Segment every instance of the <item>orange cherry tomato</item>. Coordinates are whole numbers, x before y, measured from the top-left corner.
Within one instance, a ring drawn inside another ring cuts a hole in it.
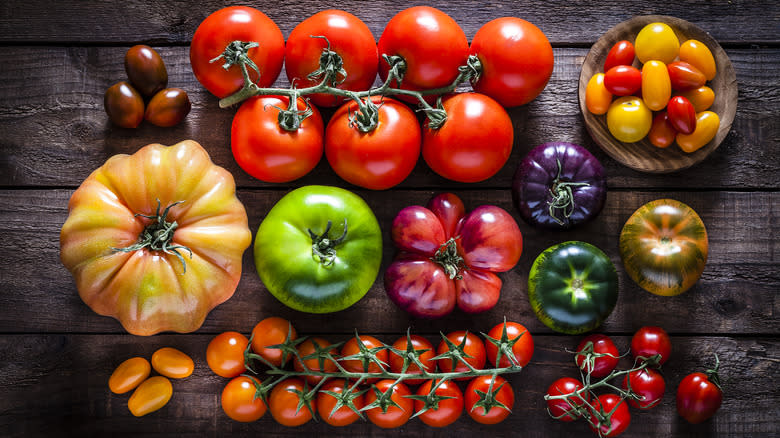
[[[151,364],[155,371],[164,376],[172,378],[184,378],[190,376],[194,370],[194,362],[188,355],[176,349],[168,347],[164,347],[154,352],[152,356]]]
[[[698,88],[678,93],[678,95],[685,97],[692,103],[696,112],[701,112],[709,109],[714,102],[715,96],[714,92],[709,86],[703,86]]]
[[[649,141],[655,146],[661,148],[665,148],[674,143],[677,132],[669,120],[666,110],[658,113],[654,116],[651,128],[648,134]]]
[[[717,70],[714,58],[708,47],[703,43],[694,39],[686,41],[680,46],[679,53],[680,60],[689,63],[702,72],[708,81],[713,79],[716,75]]]
[[[362,361],[357,359],[340,361],[342,365],[347,371],[360,373],[364,372],[371,373],[380,373],[382,370],[378,364],[372,361],[365,367]],[[343,346],[340,353],[342,357],[345,357],[360,353],[360,349],[356,338],[352,336]],[[366,348],[371,349],[382,347],[384,344],[374,337],[366,335],[361,335],[360,338],[362,343]],[[381,362],[388,363],[388,351],[384,349],[377,351],[376,356]],[[376,381],[376,379],[367,379],[366,382],[369,383]]]
[[[256,395],[256,389],[255,382],[261,383],[259,380],[245,376],[240,376],[232,379],[224,388],[221,395],[221,405],[223,410],[231,419],[241,422],[250,422],[258,420],[265,414],[267,407],[261,398]]]
[[[303,363],[296,358],[293,364],[296,371],[302,372],[304,364],[310,370],[317,371],[334,372],[338,369],[333,361],[327,360],[322,360],[322,368],[320,365],[320,360],[317,358],[303,359]],[[308,338],[297,347],[299,355],[304,358],[315,353],[315,343],[320,349],[324,349],[332,344],[326,340],[321,338]],[[306,376],[306,379],[309,384],[316,385],[324,377],[320,376]],[[334,357],[338,357],[337,350],[329,350]]]
[[[337,398],[328,392],[340,394],[350,390],[350,384],[343,379],[335,379],[327,382],[322,386],[317,395],[316,400],[318,415],[329,425],[338,427],[345,426],[353,423],[359,419],[360,415],[347,406],[342,406],[335,410]],[[360,394],[352,400],[354,406],[358,411],[365,406],[364,399],[364,395]]]
[[[244,353],[248,344],[248,340],[243,334],[233,331],[228,331],[218,335],[209,343],[206,353],[206,358],[208,365],[213,372],[221,377],[232,378],[238,376],[246,371],[244,357]]]
[[[690,134],[686,134],[678,133],[676,139],[678,146],[685,152],[690,153],[697,150],[711,141],[715,136],[718,130],[720,121],[718,115],[711,111],[704,111],[697,114],[695,130]]]
[[[276,366],[282,366],[283,352],[277,348],[265,348],[271,345],[281,344],[285,341],[289,333],[291,341],[297,338],[297,333],[288,320],[278,317],[269,317],[259,322],[253,329],[252,334],[252,350],[257,354]]]
[[[305,406],[298,408],[299,403],[301,399],[299,393],[304,391],[304,381],[299,378],[289,378],[274,386],[269,397],[269,408],[272,416],[278,423],[284,426],[293,427],[303,425],[312,419],[312,412]],[[316,411],[316,399],[311,401],[311,409]]]
[[[642,98],[649,109],[653,111],[659,111],[665,108],[671,96],[671,82],[667,66],[662,62],[655,60],[650,60],[642,67]]]
[[[585,98],[588,111],[596,115],[601,115],[607,112],[612,101],[612,94],[608,91],[604,85],[604,73],[597,73],[592,76],[587,85]]]
[[[139,385],[128,400],[128,407],[131,413],[137,417],[143,416],[160,409],[168,403],[172,396],[173,388],[170,380],[162,376],[155,376],[147,379]]]
[[[108,384],[111,391],[117,394],[123,394],[135,388],[145,380],[149,375],[151,371],[151,366],[145,358],[141,357],[133,357],[122,362],[114,371],[110,377]]]

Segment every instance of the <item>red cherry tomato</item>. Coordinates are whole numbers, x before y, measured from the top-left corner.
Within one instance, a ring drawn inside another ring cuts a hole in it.
[[[648,358],[660,353],[659,366],[667,361],[671,352],[671,342],[669,336],[662,328],[655,326],[646,326],[639,329],[633,336],[630,349],[633,359],[640,357]]]
[[[342,81],[335,86],[340,89],[359,91],[369,89],[375,80],[378,66],[378,54],[374,36],[364,22],[357,17],[345,11],[332,9],[319,12],[303,21],[294,28],[287,39],[284,64],[287,77],[300,88],[312,86],[321,82],[322,77],[314,77],[309,80],[308,75],[319,69],[321,55],[328,46],[341,57],[346,76],[338,75],[335,80]],[[344,101],[343,97],[326,94],[313,94],[308,96],[315,105],[333,107]],[[322,36],[328,39],[317,38]]]
[[[716,365],[714,369],[710,370],[706,373],[696,372],[688,375],[683,379],[678,387],[676,401],[677,410],[679,414],[689,422],[693,424],[697,424],[703,422],[712,417],[720,407],[722,402],[723,394],[719,384],[718,371],[719,363],[716,356]]]
[[[298,406],[301,402],[301,398],[300,394],[307,390],[304,381],[299,378],[289,378],[274,386],[268,398],[268,407],[273,418],[280,424],[284,426],[291,427],[299,426],[308,422],[313,418],[312,411],[316,411],[316,399],[311,401],[311,410],[305,406]]]
[[[371,422],[379,427],[387,429],[400,427],[407,423],[414,413],[414,403],[412,399],[405,397],[413,394],[404,383],[395,383],[395,381],[386,379],[378,382],[369,389],[365,394],[365,405],[369,405],[377,400],[377,392],[382,393],[391,390],[391,401],[396,405],[390,404],[384,413],[380,407],[373,408],[366,411],[366,415]]]
[[[284,38],[278,26],[263,13],[254,8],[245,6],[230,6],[214,12],[203,21],[194,33],[190,48],[190,59],[194,75],[207,90],[218,97],[223,98],[239,90],[244,84],[243,74],[239,65],[233,65],[228,70],[223,69],[224,59],[213,62],[210,61],[222,55],[228,45],[235,41],[256,42],[260,45],[247,51],[248,56],[259,69],[260,77],[253,68],[247,67],[251,78],[259,87],[268,87],[273,84],[280,73],[284,57]]]
[[[360,415],[347,406],[342,406],[334,410],[338,401],[337,396],[346,392],[349,393],[351,387],[349,383],[343,379],[334,379],[326,382],[320,389],[316,397],[316,404],[319,417],[324,420],[328,425],[339,427],[346,426],[353,423],[359,419]],[[358,412],[365,405],[364,400],[364,395],[360,394],[351,400]],[[335,393],[335,396],[330,393]]]
[[[638,69],[629,65],[619,65],[612,68],[605,73],[604,82],[605,87],[611,94],[619,96],[627,96],[632,94],[639,90],[642,84],[642,74]]]
[[[446,337],[451,343],[458,347],[462,346],[466,356],[465,361],[469,363],[474,369],[484,369],[486,361],[486,352],[484,344],[478,336],[473,333],[461,330],[447,334]],[[464,372],[470,369],[462,360],[458,360],[456,364],[453,364],[453,359],[439,359],[438,365],[441,372]],[[436,354],[440,355],[451,350],[449,344],[443,339],[437,349]],[[460,378],[457,380],[466,380],[469,378]]]
[[[466,411],[472,419],[481,424],[496,424],[506,419],[509,415],[514,405],[514,392],[511,386],[503,377],[496,375],[493,381],[493,376],[487,375],[474,378],[469,384],[464,395],[465,407]],[[475,406],[484,397],[480,394],[490,394],[493,400],[503,405],[503,407],[499,405],[493,406],[486,410],[484,406]]]
[[[383,190],[397,185],[409,175],[415,166],[420,153],[421,135],[420,128],[415,115],[407,106],[396,100],[375,95],[371,99],[378,107],[378,126],[370,132],[361,132],[350,119],[358,109],[356,104],[353,100],[340,107],[333,115],[326,129],[325,140],[325,151],[328,161],[336,173],[347,182],[373,190]]]
[[[464,407],[464,398],[462,392],[455,382],[449,380],[444,382],[436,381],[439,385],[435,391],[435,395],[441,397],[449,397],[440,399],[436,409],[432,408],[417,416],[422,422],[431,427],[444,427],[449,425],[456,421],[460,416]],[[429,380],[422,384],[415,395],[425,395],[429,394],[433,386],[433,381]],[[424,402],[420,400],[414,400],[415,411],[420,411],[424,406]]]
[[[591,399],[588,391],[583,391],[580,396],[574,395],[567,399],[551,399],[547,400],[547,407],[552,417],[560,421],[569,422],[579,418],[580,414],[575,411]],[[551,384],[546,393],[549,396],[557,396],[573,394],[584,387],[580,381],[569,377],[564,377],[557,380]]]
[[[689,100],[682,96],[676,96],[671,99],[667,105],[667,112],[669,121],[676,130],[684,134],[690,134],[694,132],[696,126],[697,116],[693,105]]]
[[[529,331],[521,324],[513,322],[504,322],[493,327],[488,333],[489,337],[499,341],[501,340],[505,329],[508,340],[513,341],[520,337],[512,346],[512,352],[519,366],[525,367],[530,361],[534,351],[534,344],[533,339]],[[496,366],[496,360],[498,353],[498,349],[496,345],[488,339],[485,343],[488,365],[491,366]],[[508,367],[515,363],[508,358],[504,353],[496,367]]]
[[[600,422],[599,418],[592,412],[589,419],[589,425],[592,431],[604,437],[614,437],[619,435],[625,431],[628,427],[631,419],[628,404],[616,394],[603,394],[594,400],[593,407],[602,417],[610,413],[612,414],[608,422]]]
[[[622,384],[623,390],[628,390],[630,385],[630,390],[644,398],[639,400],[629,399],[629,404],[633,407],[645,410],[653,408],[659,404],[665,391],[665,381],[662,375],[655,369],[648,368],[631,372],[624,377]]]
[[[616,66],[622,65],[631,66],[635,57],[635,50],[633,44],[629,41],[623,40],[615,43],[608,53],[604,65],[604,70],[605,72]]]
[[[683,61],[676,61],[667,65],[667,67],[673,90],[682,91],[689,90],[698,88],[704,85],[707,80],[704,74],[691,64]]]
[[[407,352],[409,342],[411,342],[412,349],[420,353],[419,359],[426,371],[430,373],[435,372],[436,368],[436,362],[431,360],[436,354],[430,341],[419,335],[410,335],[409,339],[405,336],[398,338],[391,347],[402,352]],[[389,363],[391,372],[399,373],[403,370],[404,358],[391,350],[389,353]],[[405,372],[408,374],[423,374],[419,366],[410,362]],[[404,382],[413,385],[422,383],[425,379],[405,379]]]
[[[239,376],[234,378],[226,385],[221,394],[221,405],[223,410],[231,419],[241,422],[252,422],[257,420],[263,416],[268,409],[262,398],[258,397],[255,382],[259,385],[261,382],[253,377],[243,376]]]
[[[654,116],[650,131],[648,134],[649,141],[655,146],[661,148],[665,148],[674,143],[677,132],[673,125],[670,123],[666,110],[658,113]]]
[[[361,360],[357,359],[339,361],[340,363],[347,371],[359,373],[380,373],[382,370],[379,364],[370,361],[365,367]],[[360,348],[356,338],[352,337],[343,345],[340,354],[342,358],[360,353]],[[376,338],[368,335],[361,335],[360,339],[362,343],[367,349],[382,348],[384,344]],[[376,356],[379,361],[386,364],[388,361],[388,351],[384,349],[376,352]],[[369,383],[377,379],[367,379]]]
[[[577,365],[586,373],[590,372],[592,378],[602,378],[607,376],[614,370],[618,363],[620,355],[612,339],[605,335],[601,334],[592,334],[585,337],[578,346],[575,358]]]

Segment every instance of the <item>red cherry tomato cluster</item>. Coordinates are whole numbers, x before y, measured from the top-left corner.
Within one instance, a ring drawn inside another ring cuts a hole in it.
[[[187,93],[179,88],[166,88],[168,81],[168,75],[164,62],[158,53],[150,47],[145,45],[136,45],[127,51],[125,57],[125,69],[129,81],[121,81],[108,88],[104,96],[104,108],[112,123],[123,128],[136,128],[144,120],[161,127],[169,127],[174,126],[182,121],[190,111],[191,105]]]
[[[335,345],[322,338],[300,338],[288,320],[271,316],[259,322],[253,330],[251,341],[237,332],[224,332],[211,340],[206,353],[209,366],[216,374],[231,379],[223,390],[221,400],[223,411],[232,419],[242,422],[256,421],[268,411],[277,422],[286,426],[299,426],[318,416],[331,426],[345,426],[365,417],[381,428],[395,428],[406,424],[415,413],[425,425],[443,427],[457,420],[465,409],[471,418],[483,424],[495,424],[507,418],[514,404],[514,392],[507,380],[498,374],[518,371],[530,361],[534,347],[532,336],[522,324],[506,322],[496,325],[482,338],[466,331],[456,331],[445,335],[436,347],[425,337],[408,334],[387,345],[373,336],[359,335]],[[246,373],[254,373],[258,360],[276,372],[264,382]],[[459,373],[444,379],[441,373]],[[293,372],[284,368],[291,361]]]
[[[202,22],[193,36],[190,55],[193,72],[204,87],[222,99],[242,89],[246,76],[260,88],[274,84],[283,64],[288,78],[298,90],[319,85],[327,77],[322,61],[333,57],[331,91],[305,96],[319,107],[338,107],[325,128],[317,108],[303,101],[290,106],[289,97],[275,96],[255,97],[244,103],[233,120],[231,146],[238,165],[253,177],[270,182],[288,182],[304,176],[316,166],[324,153],[333,170],[346,181],[368,189],[383,190],[399,184],[411,173],[421,153],[429,167],[444,178],[462,182],[487,180],[502,168],[510,154],[514,140],[512,123],[504,107],[520,106],[534,99],[545,88],[553,69],[553,51],[548,39],[537,26],[519,18],[505,17],[486,23],[475,35],[470,46],[461,27],[445,12],[422,5],[402,10],[388,22],[377,44],[369,28],[358,18],[346,11],[328,10],[317,13],[295,26],[285,44],[281,31],[268,16],[251,7],[235,6],[215,11]],[[442,126],[420,125],[412,109],[391,97],[372,96],[372,129],[366,133],[355,120],[366,113],[351,93],[366,92],[378,76],[384,81],[392,68],[389,59],[399,57],[404,60],[403,80],[390,86],[401,89],[398,99],[418,104],[418,97],[406,91],[430,93],[425,100],[434,104],[437,89],[445,88],[461,77],[460,69],[475,68],[480,74],[470,76],[474,92],[445,95],[441,104],[448,117]],[[283,126],[283,109],[290,109],[306,115],[302,123]],[[244,69],[232,64],[234,58],[244,59]],[[214,58],[224,58],[226,68]]]
[[[598,115],[607,114],[607,128],[618,141],[635,142],[647,137],[652,144],[660,148],[665,148],[676,142],[683,151],[690,153],[702,147],[714,138],[719,126],[719,119],[716,113],[707,111],[714,101],[714,92],[705,84],[714,78],[716,73],[715,61],[709,49],[702,43],[696,40],[687,40],[681,46],[674,32],[668,25],[661,23],[651,23],[641,30],[636,38],[636,49],[630,41],[624,40],[615,44],[608,53],[604,65],[604,73],[597,73],[590,79],[586,89],[586,106],[591,113]],[[643,64],[641,70],[633,65],[636,58]]]
[[[617,370],[620,355],[617,348],[611,338],[602,334],[587,335],[580,343],[575,354],[575,362],[580,369],[580,379],[569,377],[563,377],[553,382],[548,389],[545,397],[549,414],[554,418],[561,421],[570,422],[583,417],[595,433],[605,437],[614,437],[624,432],[630,424],[631,418],[629,406],[641,410],[651,409],[659,404],[664,394],[666,385],[665,380],[657,368],[669,358],[671,351],[671,345],[669,337],[661,327],[643,327],[635,333],[631,343],[631,355],[633,359],[633,367],[626,370]],[[609,387],[612,392],[597,395],[594,390],[603,386]],[[610,383],[613,379],[618,382]]]

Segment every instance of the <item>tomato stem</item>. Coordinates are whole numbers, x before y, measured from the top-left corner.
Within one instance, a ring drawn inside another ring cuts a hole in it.
[[[560,225],[565,225],[564,221],[556,214],[557,209],[561,211],[564,218],[568,220],[573,213],[575,208],[573,192],[571,187],[589,186],[589,183],[578,183],[561,180],[562,166],[560,160],[556,159],[558,170],[557,175],[553,182],[553,184],[549,191],[552,198],[548,203],[548,213],[551,218]]]
[[[312,257],[326,267],[333,265],[336,257],[336,252],[335,247],[342,243],[345,239],[347,234],[347,221],[344,217],[343,224],[343,232],[341,236],[335,239],[331,239],[329,236],[329,232],[332,226],[332,221],[329,220],[323,233],[319,235],[309,229],[308,230],[312,240]]]
[[[465,268],[465,262],[458,252],[456,238],[452,237],[446,242],[442,244],[431,259],[442,267],[449,278],[458,280],[462,279],[461,270]]]

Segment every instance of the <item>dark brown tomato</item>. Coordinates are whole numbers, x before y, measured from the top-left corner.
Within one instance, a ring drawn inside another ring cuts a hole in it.
[[[140,94],[127,82],[123,81],[115,84],[108,88],[104,96],[104,108],[112,123],[123,128],[136,128],[142,121],[144,117],[144,103]]]
[[[151,123],[157,126],[164,127],[171,127],[181,122],[191,110],[191,104],[187,94],[184,90],[177,88],[168,88],[161,91],[154,95],[147,106],[144,118]]]
[[[133,85],[143,96],[150,97],[167,87],[168,77],[167,70],[163,61],[159,54],[153,49],[146,45],[137,45],[130,48],[125,55],[125,69],[129,80]]]

